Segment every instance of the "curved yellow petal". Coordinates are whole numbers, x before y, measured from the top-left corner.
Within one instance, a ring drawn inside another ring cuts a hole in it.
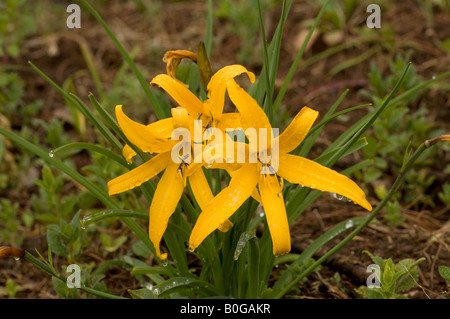
[[[222,168],[225,169],[232,179],[233,177],[241,166],[228,165],[228,166]],[[251,195],[251,197],[260,203],[262,203],[262,200],[257,188],[255,187]]]
[[[250,197],[257,184],[259,177],[259,172],[256,165],[250,165],[240,169],[235,176],[230,182],[228,187],[225,188],[211,200],[199,216],[191,233],[189,241],[189,249],[192,251],[199,246],[205,238],[222,224],[244,203],[246,199]]]
[[[132,189],[139,186],[143,183],[152,178],[162,171],[166,167],[168,162],[171,160],[170,153],[162,153],[155,156],[148,161],[124,174],[117,177],[107,183],[108,192],[110,196]]]
[[[155,77],[150,83],[151,85],[155,85],[159,86],[165,90],[180,106],[188,110],[191,115],[196,116],[202,112],[203,108],[203,104],[183,83],[179,81],[174,79],[168,75],[164,74],[160,74]]]
[[[160,259],[164,260],[167,258],[167,254],[161,254],[160,249],[160,243],[163,235],[167,227],[169,219],[175,210],[184,190],[184,179],[178,168],[179,168],[179,164],[177,164],[170,162],[167,167],[157,186],[150,208],[149,219],[149,236],[156,250],[156,254]]]
[[[147,128],[155,133],[159,138],[168,139],[170,138],[173,130],[174,129],[173,124],[173,119],[171,118],[165,118],[149,124],[148,123]]]
[[[126,159],[127,163],[131,164],[132,163],[132,159],[136,154],[136,153],[130,146],[126,144],[123,149],[122,152],[123,157]]]
[[[227,83],[229,80],[233,79],[241,74],[246,73],[252,84],[255,80],[255,75],[244,67],[240,65],[229,65],[231,66],[226,66],[217,71],[211,78],[208,84],[207,89],[208,100],[204,102],[205,107],[204,111],[208,116],[210,111],[214,120],[218,120],[221,118],[225,101],[225,94]]]
[[[311,160],[294,155],[288,154],[282,154],[280,157],[280,163],[277,174],[289,182],[316,189],[341,195],[349,199],[368,210],[371,211],[372,207],[366,199],[363,191],[357,184],[347,177],[331,169],[321,165]]]
[[[312,109],[305,106],[299,112],[291,122],[287,128],[280,134],[279,139],[279,153],[287,153],[291,151],[297,147],[303,140],[306,136],[308,132],[311,128],[314,122],[317,118],[319,114],[318,112]]]
[[[267,222],[271,236],[273,245],[273,254],[276,256],[283,255],[289,252],[291,248],[291,244],[290,233],[282,191],[280,184],[276,175],[260,175],[259,188]]]
[[[188,177],[191,188],[194,196],[202,211],[207,205],[214,197],[207,180],[201,168],[197,170],[192,174]],[[223,232],[228,231],[233,225],[228,219],[222,224],[220,225],[218,229]]]
[[[188,177],[191,188],[194,196],[202,211],[207,205],[214,197],[214,196],[211,190],[208,182],[203,172],[202,168],[199,168],[193,173]]]
[[[171,141],[159,136],[157,131],[155,130],[155,126],[147,126],[134,121],[124,114],[123,110],[121,105],[116,105],[116,117],[119,125],[129,141],[141,149],[142,151],[152,153],[160,153],[170,151],[175,144],[175,141]]]
[[[267,141],[270,142],[271,130],[272,128],[270,124],[269,120],[264,111],[250,95],[243,89],[233,80],[227,82],[228,95],[233,103],[239,111],[241,115],[241,120],[242,126],[244,130],[251,129],[255,129],[259,141],[259,135],[260,129],[266,129],[267,137]]]

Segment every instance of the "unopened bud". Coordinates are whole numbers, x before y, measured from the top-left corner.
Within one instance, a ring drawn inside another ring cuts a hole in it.
[[[3,257],[13,257],[17,259],[24,257],[25,251],[20,248],[10,247],[5,246],[1,246],[0,249],[0,258]]]

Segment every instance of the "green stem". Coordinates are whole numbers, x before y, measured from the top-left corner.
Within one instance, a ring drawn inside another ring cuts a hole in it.
[[[287,75],[273,104],[273,108],[274,112],[277,112],[283,98],[287,90],[288,86],[292,79],[297,69],[299,63],[302,58],[305,51],[308,43],[311,37],[326,9],[330,1],[331,0],[327,0],[319,12],[315,19],[313,24],[308,33],[294,61],[289,70]]]
[[[281,298],[300,281],[311,273],[328,258],[339,250],[350,241],[366,227],[379,213],[384,206],[390,199],[400,186],[404,178],[406,173],[414,163],[419,156],[429,147],[441,141],[450,141],[450,135],[444,135],[434,139],[426,141],[419,146],[413,155],[412,154],[402,168],[400,173],[390,190],[380,203],[367,218],[363,223],[362,223],[338,244],[331,249],[303,272],[274,297],[277,299]]]

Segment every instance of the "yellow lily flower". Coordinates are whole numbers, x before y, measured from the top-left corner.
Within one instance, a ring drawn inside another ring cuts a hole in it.
[[[208,235],[233,214],[258,187],[272,239],[274,255],[282,255],[289,252],[291,247],[289,228],[282,191],[283,186],[278,179],[279,177],[292,183],[324,191],[335,193],[344,196],[368,210],[373,210],[370,204],[365,198],[364,192],[352,180],[341,174],[314,161],[294,155],[288,153],[294,149],[302,142],[318,115],[317,111],[304,106],[283,133],[270,142],[279,147],[279,167],[277,172],[269,163],[262,161],[263,156],[270,153],[270,145],[264,149],[258,149],[258,163],[241,164],[240,168],[233,173],[229,186],[225,188],[211,200],[199,216],[190,236],[189,247],[191,251],[195,250]],[[252,128],[266,128],[270,133],[272,128],[266,115],[254,99],[237,84],[233,79],[226,82],[229,97],[240,113],[243,129]],[[258,140],[265,137],[258,135]]]
[[[155,191],[149,213],[149,236],[156,249],[157,256],[162,260],[167,259],[167,254],[160,251],[160,243],[167,226],[170,217],[175,210],[184,189],[188,177],[193,193],[201,208],[213,197],[207,181],[201,169],[194,171],[188,176],[185,171],[188,165],[183,158],[178,164],[173,161],[171,152],[173,147],[178,141],[167,139],[169,129],[173,130],[178,127],[184,127],[188,124],[190,119],[186,110],[180,107],[172,109],[172,118],[156,122],[146,126],[132,120],[123,113],[122,106],[118,105],[116,109],[116,115],[118,122],[124,133],[131,142],[144,151],[151,153],[158,153],[145,163],[124,174],[119,176],[108,182],[108,191],[110,196],[135,188],[164,171]],[[225,221],[220,229],[224,231],[229,227],[229,222]],[[125,149],[124,153],[128,152],[134,156],[134,151]]]
[[[121,104],[116,107],[116,115],[118,123],[124,133],[131,142],[145,152],[157,154],[144,164],[108,182],[108,191],[110,196],[135,188],[164,171],[156,189],[150,208],[149,219],[149,236],[156,249],[157,256],[164,261],[168,255],[160,252],[160,243],[170,217],[175,209],[184,189],[186,178],[188,178],[195,198],[202,210],[210,200],[214,197],[200,166],[186,174],[186,169],[192,159],[181,159],[181,163],[174,163],[171,157],[173,147],[179,142],[170,138],[173,130],[180,127],[186,128],[192,131],[194,119],[204,119],[206,123],[203,128],[215,127],[224,130],[228,127],[240,126],[240,115],[236,113],[222,114],[225,98],[226,82],[231,78],[248,71],[242,66],[229,66],[218,71],[211,79],[208,85],[208,100],[201,102],[184,84],[168,75],[163,74],[156,76],[150,84],[159,86],[168,92],[180,106],[172,109],[172,118],[161,120],[146,126],[132,120],[123,113]],[[127,161],[131,162],[136,153],[132,150],[130,146],[126,145],[122,152]],[[222,231],[226,231],[233,225],[226,219],[216,227]],[[195,147],[192,142],[191,147]]]
[[[225,100],[226,83],[239,75],[245,73],[254,81],[254,75],[241,65],[231,65],[223,68],[218,71],[212,76],[207,88],[207,100],[201,101],[181,82],[166,74],[161,74],[155,77],[150,83],[151,85],[158,86],[165,90],[181,107],[185,108],[194,119],[202,120],[204,128],[215,127],[223,131],[227,128],[240,126],[240,113],[223,113],[223,109]]]

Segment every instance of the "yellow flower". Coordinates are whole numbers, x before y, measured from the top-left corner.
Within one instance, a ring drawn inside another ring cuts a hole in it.
[[[254,75],[242,66],[238,65],[231,65],[221,69],[214,74],[208,84],[207,91],[207,100],[201,101],[181,82],[165,74],[161,74],[155,77],[150,83],[151,85],[158,86],[165,90],[179,105],[187,110],[190,116],[194,119],[202,120],[204,128],[215,127],[223,131],[227,128],[240,127],[240,113],[223,113],[225,99],[226,83],[230,80],[243,73],[247,73],[250,78],[254,81]]]
[[[163,74],[155,77],[150,84],[164,88],[180,106],[172,109],[172,118],[164,119],[148,125],[143,125],[132,120],[123,113],[121,105],[116,106],[116,116],[119,125],[130,142],[145,152],[157,154],[148,161],[136,168],[108,182],[108,191],[110,196],[135,188],[164,171],[156,189],[150,208],[149,217],[149,237],[155,247],[157,255],[162,260],[167,259],[167,254],[161,254],[160,243],[167,226],[170,217],[174,211],[182,195],[184,189],[186,178],[188,178],[195,198],[202,210],[214,198],[200,165],[187,174],[186,169],[193,158],[184,158],[176,164],[172,158],[172,149],[179,141],[171,139],[173,130],[182,127],[192,131],[194,120],[201,119],[204,124],[204,128],[215,127],[224,130],[228,127],[240,126],[240,114],[236,113],[222,114],[225,100],[226,83],[229,79],[248,71],[242,66],[230,66],[222,69],[213,75],[208,85],[208,99],[202,103],[184,84],[168,75]],[[124,157],[130,162],[136,153],[127,144],[122,151]],[[217,227],[220,231],[226,231],[233,225],[225,218]],[[192,140],[191,147],[195,146]]]
[[[189,248],[192,252],[204,239],[235,212],[254,191],[258,187],[266,218],[272,239],[274,255],[282,255],[290,251],[291,246],[289,228],[282,191],[282,185],[278,179],[280,177],[292,183],[320,190],[342,195],[370,211],[372,208],[370,204],[365,198],[364,192],[351,180],[343,175],[314,161],[294,155],[288,153],[296,148],[303,140],[319,113],[305,106],[280,136],[276,137],[266,149],[258,149],[258,162],[243,164],[233,173],[230,184],[214,197],[202,211],[192,231],[189,242]],[[270,134],[272,128],[266,115],[254,99],[233,80],[229,80],[227,84],[228,95],[241,114],[241,122],[244,130],[251,128],[266,128]],[[262,157],[266,154],[270,154],[270,148],[272,144],[279,147],[279,167],[277,172],[268,162],[262,161]],[[262,137],[258,132],[258,140]]]
[[[193,61],[193,62],[197,62],[197,54],[194,53],[190,51],[184,50],[175,50],[171,51],[167,51],[164,56],[163,58],[163,62],[166,62],[167,74],[173,77],[174,78],[176,78],[176,70],[182,59],[189,59]]]

